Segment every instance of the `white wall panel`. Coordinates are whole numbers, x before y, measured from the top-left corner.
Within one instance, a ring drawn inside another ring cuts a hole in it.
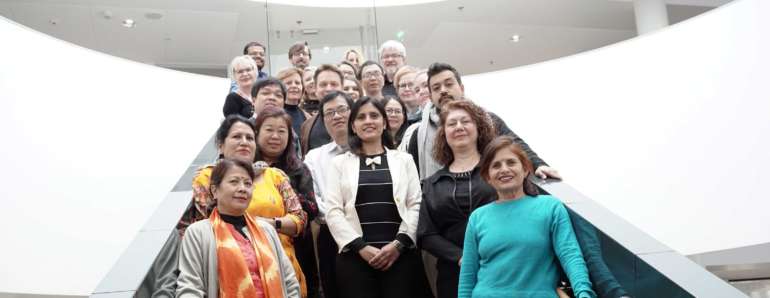
[[[464,78],[466,94],[489,109],[496,112],[547,161],[562,172],[568,183],[659,240],[683,254],[692,254],[770,242],[770,194],[768,187],[770,180],[770,93],[767,82],[770,77],[770,2],[759,0],[741,0],[655,33],[586,53],[525,67],[471,76]]]
[[[0,58],[0,137],[3,141],[0,151],[2,215],[0,219],[0,292],[81,295],[90,294],[180,177],[215,130],[221,117],[221,106],[229,87],[227,80],[173,71],[119,59],[58,40],[0,18],[0,34],[4,51]]]

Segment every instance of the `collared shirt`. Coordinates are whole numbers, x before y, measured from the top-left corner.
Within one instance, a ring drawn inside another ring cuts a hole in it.
[[[325,223],[325,216],[327,209],[327,204],[325,201],[325,188],[328,177],[327,171],[331,168],[332,160],[335,156],[339,155],[347,151],[347,149],[340,146],[333,141],[332,142],[311,150],[306,155],[304,161],[310,171],[313,178],[313,183],[316,201],[319,211],[317,219],[321,223]]]

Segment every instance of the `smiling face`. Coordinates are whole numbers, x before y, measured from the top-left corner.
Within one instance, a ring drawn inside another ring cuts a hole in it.
[[[314,76],[314,71],[310,70],[306,70],[303,74],[304,85],[306,93],[310,99],[316,99],[316,86],[315,84],[313,74]]]
[[[411,109],[420,105],[417,95],[414,90],[416,73],[406,73],[400,77],[398,86],[397,87],[397,92],[400,99]]]
[[[267,107],[274,107],[280,109],[284,109],[284,98],[283,93],[279,85],[268,85],[263,87],[258,91],[255,99],[254,100],[255,114],[257,114]]]
[[[427,82],[427,72],[421,72],[420,74],[415,76],[414,83],[414,91],[420,105],[426,104],[427,102],[431,100],[431,95],[428,83]]]
[[[347,133],[347,126],[350,114],[350,108],[348,105],[346,100],[342,97],[338,97],[325,103],[323,107],[323,111],[321,111],[325,126],[331,137],[343,135]]]
[[[529,173],[525,170],[521,161],[513,151],[512,147],[508,146],[497,151],[493,158],[488,170],[488,183],[497,191],[499,196],[504,199],[515,198],[521,197],[525,194],[523,186],[524,181]]]
[[[393,131],[397,131],[404,124],[405,120],[405,113],[402,108],[401,104],[400,104],[395,100],[389,100],[385,106],[387,117],[388,124],[392,132]]]
[[[358,111],[353,120],[352,129],[355,135],[356,135],[360,138],[362,143],[369,143],[380,142],[385,126],[386,119],[372,103],[365,103]]]
[[[448,145],[454,152],[460,148],[471,146],[475,147],[478,139],[478,127],[469,113],[463,109],[454,109],[448,113],[444,124],[444,128]]]
[[[263,69],[265,62],[264,58],[265,56],[265,49],[259,46],[250,46],[247,50],[247,55],[249,55],[255,62],[259,70]]]
[[[338,67],[338,68],[342,73],[345,79],[352,78],[350,79],[355,79],[356,75],[355,70],[350,65],[344,64],[340,64]]]
[[[453,72],[449,70],[445,70],[429,78],[429,85],[432,102],[440,111],[442,106],[451,101],[455,100],[459,100],[463,98],[464,88],[457,80]]]
[[[287,147],[289,136],[289,128],[285,120],[280,117],[271,117],[264,120],[258,132],[257,143],[261,154],[265,159],[274,161],[278,159]]]
[[[211,185],[211,192],[217,203],[217,208],[221,214],[236,216],[243,215],[245,211],[248,207],[252,197],[253,181],[246,170],[238,166],[233,166],[227,171],[219,185]]]
[[[330,70],[319,72],[316,78],[317,79],[316,86],[316,94],[319,99],[334,91],[342,91],[342,82],[340,77],[338,73]]]
[[[382,51],[381,58],[381,62],[387,76],[392,77],[398,70],[401,67],[405,64],[405,60],[403,55],[397,49],[393,48],[387,48]]]
[[[355,81],[346,78],[343,84],[343,92],[344,92],[350,96],[350,97],[354,102],[358,100],[360,96],[359,92],[360,92],[359,88]]]
[[[310,59],[309,49],[305,46],[300,49],[300,50],[293,52],[290,61],[294,67],[303,70],[309,65]]]
[[[218,145],[219,152],[226,158],[240,160],[248,163],[252,163],[255,157],[256,149],[256,145],[254,131],[251,127],[241,122],[235,122],[230,128],[227,135],[222,144]]]
[[[233,71],[235,75],[236,83],[239,86],[244,86],[248,87],[253,85],[257,76],[253,66],[245,63],[239,63],[234,67]]]
[[[368,96],[379,96],[381,92],[384,85],[384,80],[383,73],[377,65],[371,64],[364,67],[361,72],[361,82],[365,91]]]
[[[299,74],[295,73],[290,76],[283,79],[282,81],[285,85],[287,89],[287,94],[286,103],[293,105],[298,105],[301,99],[304,89],[303,91],[302,79]]]

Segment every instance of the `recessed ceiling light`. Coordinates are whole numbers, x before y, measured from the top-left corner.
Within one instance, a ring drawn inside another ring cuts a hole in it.
[[[108,20],[113,18],[113,14],[110,10],[106,10],[102,12],[102,14],[103,18]]]
[[[162,18],[163,16],[163,14],[159,12],[149,12],[144,14],[145,18],[152,20],[157,20]]]
[[[513,35],[512,35],[509,40],[511,42],[519,42],[520,40],[520,36],[517,34]]]
[[[124,21],[123,19],[122,26],[123,26],[127,28],[134,28],[136,25],[135,21],[132,19],[125,19]]]
[[[324,46],[323,48],[323,52],[326,54],[328,54],[330,51],[330,47],[328,46]]]
[[[57,26],[60,21],[59,19],[50,19],[49,21],[49,25],[50,24],[55,26],[56,24]]]

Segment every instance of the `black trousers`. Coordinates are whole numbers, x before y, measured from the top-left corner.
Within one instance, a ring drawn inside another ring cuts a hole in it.
[[[437,287],[437,297],[442,298],[457,298],[459,279],[460,267],[455,263],[439,259],[438,259],[436,264],[437,274],[436,289]]]
[[[430,290],[425,277],[419,250],[412,249],[401,255],[387,271],[380,271],[373,268],[355,252],[344,252],[337,256],[337,278],[339,288],[343,298],[417,298],[430,297]]]
[[[324,298],[337,298],[341,297],[338,290],[336,280],[336,259],[338,247],[329,230],[328,226],[325,224],[321,224],[317,238],[317,248],[319,261],[320,280],[324,296]]]
[[[320,288],[319,279],[314,250],[313,236],[309,224],[308,224],[304,232],[299,236],[294,239],[294,246],[297,259],[305,278],[308,294],[307,298],[320,298]]]

